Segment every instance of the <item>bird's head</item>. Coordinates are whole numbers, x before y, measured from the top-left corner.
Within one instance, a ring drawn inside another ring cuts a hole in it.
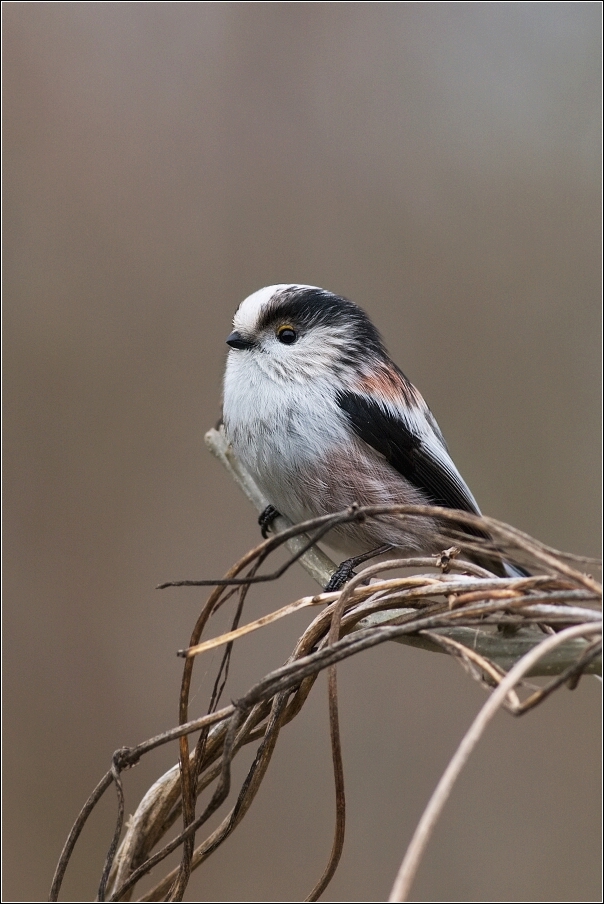
[[[280,284],[261,289],[244,300],[236,312],[233,323],[234,329],[225,342],[231,347],[229,363],[256,367],[274,380],[302,382],[309,379],[331,378],[344,380],[363,371],[371,361],[385,356],[384,346],[379,333],[363,310],[349,300],[317,287],[295,284]]]

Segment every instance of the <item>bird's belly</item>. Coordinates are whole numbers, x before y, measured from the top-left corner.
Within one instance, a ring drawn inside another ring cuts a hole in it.
[[[328,445],[323,441],[323,453],[301,455],[300,442],[295,443],[295,455],[282,437],[278,442],[255,443],[240,455],[266,497],[282,513],[295,523],[343,510],[355,503],[359,505],[420,504],[427,502],[425,496],[389,465],[378,453],[356,440]],[[388,543],[401,552],[436,551],[443,548],[436,521],[432,518],[398,515],[385,515],[380,518],[344,524],[332,530],[326,537],[325,544],[347,556],[359,554]]]

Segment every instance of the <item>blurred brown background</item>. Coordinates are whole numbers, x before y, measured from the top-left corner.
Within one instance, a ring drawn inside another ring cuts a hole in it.
[[[232,315],[241,298],[267,283],[297,281],[325,286],[364,305],[382,331],[394,358],[421,389],[441,424],[454,458],[484,510],[558,547],[593,556],[599,552],[600,3],[23,3],[4,3],[5,611],[4,900],[43,900],[69,826],[118,746],[136,743],[175,724],[181,665],[174,652],[185,644],[205,594],[195,590],[154,591],[162,579],[218,576],[259,538],[254,513],[203,445],[203,434],[219,417],[221,377]],[[519,721],[502,714],[483,741],[453,795],[414,888],[415,900],[599,900],[599,688],[588,679]],[[451,660],[390,645],[357,658],[340,669],[349,819],[344,858],[324,900],[385,900],[406,844],[434,784],[484,696]],[[188,900],[301,900],[323,870],[331,843],[333,812],[324,682],[319,682],[303,715],[284,731],[264,787],[244,823],[190,883]],[[309,614],[243,640],[236,654],[226,700],[284,661]],[[110,794],[84,835],[64,888],[64,900],[91,900],[110,837],[116,801]],[[256,592],[245,614],[250,619],[314,588],[298,568],[281,585]],[[170,747],[126,775],[127,809],[178,754]],[[201,713],[217,657],[198,664],[193,705]]]

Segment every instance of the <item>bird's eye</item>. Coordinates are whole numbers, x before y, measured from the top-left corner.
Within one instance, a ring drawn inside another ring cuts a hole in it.
[[[277,331],[277,337],[281,343],[288,345],[293,344],[297,338],[297,334],[291,325],[287,324],[279,327]]]

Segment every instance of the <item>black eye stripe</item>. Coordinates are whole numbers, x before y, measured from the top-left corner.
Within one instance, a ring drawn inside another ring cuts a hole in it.
[[[320,289],[292,286],[276,293],[266,305],[259,318],[256,328],[260,331],[267,328],[272,329],[293,324],[299,325],[305,332],[318,326],[345,331],[348,346],[354,350],[355,354],[385,356],[385,348],[379,333],[365,312],[351,301]]]

